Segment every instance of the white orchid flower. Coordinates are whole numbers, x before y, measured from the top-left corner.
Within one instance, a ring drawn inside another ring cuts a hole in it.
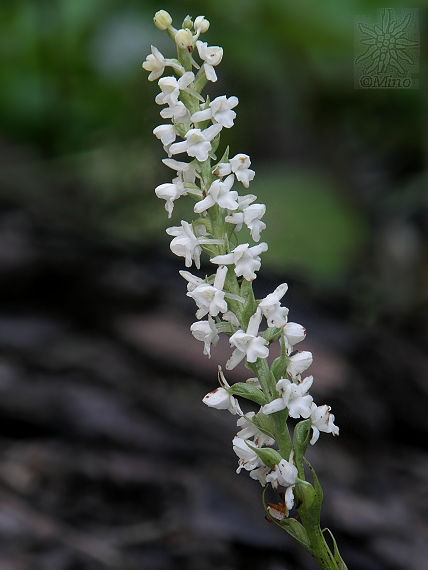
[[[166,66],[172,67],[179,72],[184,74],[185,71],[181,64],[177,61],[165,59],[159,50],[155,47],[151,46],[151,53],[146,57],[146,61],[141,66],[147,71],[151,72],[148,77],[148,81],[153,81],[157,79],[163,75]]]
[[[204,348],[203,353],[211,359],[211,355],[210,351],[211,345],[216,346],[219,340],[219,336],[215,324],[214,320],[209,316],[207,321],[200,321],[196,322],[191,325],[190,329],[194,337],[198,340],[204,342]]]
[[[168,154],[169,150],[169,146],[175,141],[177,134],[174,125],[160,125],[154,129],[153,132],[158,139],[160,139],[164,147],[164,149]]]
[[[189,292],[193,291],[200,285],[205,283],[205,280],[196,276],[192,275],[189,271],[180,270],[179,273],[182,277],[188,281],[187,286],[187,291]]]
[[[248,188],[249,182],[253,180],[255,175],[254,170],[249,169],[251,162],[249,156],[245,154],[240,153],[231,158],[229,162],[230,162],[231,170],[235,173],[236,177],[244,186],[244,187]]]
[[[294,495],[293,491],[298,475],[297,467],[292,463],[290,457],[290,462],[284,459],[282,459],[266,477],[266,481],[272,485],[275,490],[280,486],[287,488],[285,494],[285,506],[289,512],[294,506]]]
[[[238,474],[243,469],[250,471],[262,465],[262,461],[259,457],[256,452],[249,447],[244,439],[235,436],[232,443],[234,452],[235,452],[239,459],[238,463],[238,467],[236,471]]]
[[[285,326],[287,322],[287,317],[289,310],[285,307],[281,307],[280,301],[288,289],[288,285],[284,283],[276,288],[273,293],[269,294],[260,302],[259,307],[262,313],[266,318],[269,327],[276,327],[280,328]]]
[[[218,135],[222,128],[222,126],[218,124],[212,125],[203,131],[199,129],[190,129],[185,136],[186,140],[184,141],[172,144],[170,148],[170,153],[173,155],[185,152],[191,157],[195,157],[198,161],[202,162],[206,161],[212,148],[211,141]]]
[[[255,412],[251,411],[237,420],[237,425],[242,428],[236,435],[241,438],[246,440],[254,438],[254,445],[257,447],[268,446],[272,446],[275,442],[275,440],[261,431],[251,420],[255,416]]]
[[[194,299],[198,307],[196,317],[200,319],[209,313],[212,317],[217,316],[219,312],[223,313],[227,311],[227,304],[224,298],[225,294],[223,290],[226,275],[228,270],[226,266],[220,266],[217,271],[213,285],[209,285],[208,283],[203,283],[187,293],[188,296]]]
[[[252,247],[250,247],[248,243],[237,246],[231,253],[217,256],[211,259],[211,263],[222,264],[235,264],[235,273],[238,277],[243,276],[246,280],[251,281],[255,279],[256,277],[255,271],[259,271],[261,264],[261,260],[259,255],[268,250],[268,246],[264,241],[262,243]]]
[[[199,178],[199,167],[194,161],[189,163],[183,162],[169,158],[167,159],[163,159],[162,162],[171,169],[176,170],[178,174],[181,178],[184,183],[190,183],[194,184],[197,176]]]
[[[171,218],[174,206],[174,201],[182,196],[187,195],[187,191],[179,177],[173,179],[172,183],[166,183],[162,184],[155,188],[155,193],[158,198],[166,200],[165,208],[168,213],[168,218]]]
[[[194,73],[189,71],[185,73],[178,80],[172,76],[161,78],[158,83],[158,84],[162,92],[155,97],[155,102],[160,105],[167,104],[171,107],[177,105],[180,92],[180,90],[186,90],[188,87],[195,79]]]
[[[238,97],[234,96],[228,98],[225,96],[220,96],[211,101],[208,108],[194,113],[191,117],[192,123],[198,123],[210,119],[226,128],[232,128],[236,114],[232,109],[239,103]]]
[[[300,380],[301,374],[303,372],[308,368],[309,368],[313,361],[313,357],[311,352],[307,351],[297,351],[293,354],[291,354],[287,368],[287,372],[293,381]]]
[[[230,210],[238,209],[238,201],[237,203],[238,193],[235,191],[231,191],[234,181],[234,175],[232,174],[226,178],[223,182],[219,180],[215,180],[210,187],[207,196],[202,200],[197,203],[194,207],[194,213],[202,213],[217,203],[221,207]]]
[[[221,62],[223,55],[223,48],[216,46],[208,46],[208,44],[199,40],[195,43],[200,57],[204,62],[204,66],[205,74],[208,80],[213,82],[217,81],[217,76],[213,66],[217,65]]]
[[[256,361],[259,358],[267,358],[269,354],[269,349],[266,345],[269,343],[262,337],[257,335],[262,316],[259,310],[250,318],[246,333],[245,331],[239,330],[230,337],[229,341],[231,345],[236,347],[232,355],[226,363],[226,369],[230,370],[234,368],[246,357],[247,361],[251,363]]]
[[[204,237],[206,230],[204,226],[199,226],[197,227],[199,235],[195,235],[191,225],[182,219],[181,226],[167,227],[166,232],[170,235],[175,236],[170,245],[171,251],[177,256],[185,258],[185,263],[186,267],[190,267],[193,260],[198,270],[200,267],[200,256],[202,251],[201,244],[223,244],[222,240],[207,238]]]
[[[307,420],[312,412],[313,397],[307,394],[313,382],[313,377],[309,376],[303,380],[299,385],[287,379],[281,379],[277,382],[276,387],[277,392],[281,394],[281,397],[276,399],[262,407],[262,413],[268,415],[282,410],[288,407],[290,417],[297,418],[301,417]]]
[[[312,425],[313,435],[310,441],[311,445],[315,444],[319,437],[320,431],[327,433],[332,433],[334,437],[339,435],[339,427],[334,424],[335,416],[331,412],[331,407],[327,405],[317,406],[314,403],[312,407],[311,419]]]
[[[161,110],[160,114],[162,118],[167,119],[172,119],[174,123],[182,123],[190,126],[191,120],[191,116],[189,111],[181,101],[178,101],[175,105],[167,107]]]

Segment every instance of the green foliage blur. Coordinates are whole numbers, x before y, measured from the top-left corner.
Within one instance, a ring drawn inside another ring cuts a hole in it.
[[[265,262],[276,270],[290,272],[331,287],[349,277],[373,241],[377,221],[392,203],[398,216],[409,195],[401,189],[413,186],[411,213],[426,199],[423,182],[425,134],[422,128],[425,90],[354,90],[353,19],[358,14],[374,15],[385,3],[376,1],[307,0],[300,3],[282,0],[218,0],[214,2],[131,0],[11,0],[3,2],[0,25],[0,49],[3,63],[0,73],[1,199],[23,206],[44,223],[72,229],[95,239],[111,241],[124,247],[163,240],[167,248],[164,227],[178,223],[181,215],[189,218],[190,204],[179,204],[172,219],[168,221],[162,204],[154,197],[154,186],[170,180],[172,172],[161,164],[164,152],[151,130],[162,122],[154,98],[158,91],[157,82],[149,83],[141,66],[153,43],[165,56],[174,57],[174,46],[165,33],[155,28],[151,18],[162,7],[170,12],[177,28],[186,15],[206,15],[212,27],[202,40],[224,47],[224,59],[218,71],[219,82],[207,86],[211,97],[223,94],[239,96],[235,127],[222,135],[222,145],[230,144],[232,156],[240,151],[249,154],[257,176],[249,189],[268,205],[264,240],[270,243]],[[394,1],[387,5],[398,10],[402,4]],[[423,28],[425,14],[421,8],[420,19]]]

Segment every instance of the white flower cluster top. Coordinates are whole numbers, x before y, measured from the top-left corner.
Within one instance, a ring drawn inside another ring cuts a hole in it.
[[[165,201],[165,208],[170,219],[175,201],[185,195],[193,199],[195,218],[192,222],[183,221],[165,231],[173,238],[169,247],[175,255],[183,257],[187,268],[194,264],[198,270],[202,253],[207,254],[211,263],[217,266],[216,272],[202,279],[188,271],[179,272],[187,282],[187,295],[195,300],[197,321],[189,327],[194,337],[203,343],[203,353],[211,358],[211,347],[217,344],[220,334],[227,334],[233,351],[225,367],[229,371],[243,361],[257,375],[245,383],[229,386],[220,368],[219,375],[220,387],[205,396],[204,403],[211,407],[228,410],[238,416],[239,431],[233,441],[233,448],[239,459],[238,472],[243,468],[264,486],[269,482],[275,490],[279,485],[286,488],[285,500],[286,512],[294,506],[293,490],[299,474],[293,459],[296,449],[288,434],[278,432],[278,416],[307,420],[312,432],[311,445],[317,441],[320,431],[337,435],[339,431],[329,406],[315,404],[309,390],[313,382],[312,376],[302,377],[313,361],[309,351],[295,351],[294,346],[305,339],[306,331],[302,325],[288,321],[288,309],[280,304],[288,285],[281,284],[263,300],[256,300],[251,286],[261,265],[261,255],[269,246],[259,238],[266,226],[262,220],[266,209],[265,205],[256,203],[257,197],[252,194],[239,195],[236,185],[248,188],[255,175],[248,155],[239,153],[229,159],[228,148],[218,160],[216,153],[220,140],[221,130],[233,127],[236,116],[237,97],[219,96],[212,100],[200,94],[207,83],[217,81],[216,66],[222,61],[223,49],[201,41],[198,37],[209,29],[209,23],[202,15],[194,20],[186,18],[181,29],[176,30],[168,13],[161,10],[155,15],[155,24],[159,29],[166,30],[177,46],[178,59],[167,59],[154,47],[142,67],[150,72],[149,81],[158,80],[160,91],[155,100],[162,108],[160,116],[167,121],[154,129],[154,134],[161,141],[168,157],[162,162],[176,174],[171,182],[162,183],[155,190],[156,195]],[[271,342],[281,342],[281,357],[269,368],[267,362]],[[260,404],[258,412],[243,413],[236,395]],[[280,447],[276,459],[268,461],[262,451],[276,443]],[[245,225],[255,245],[239,242],[239,232]],[[176,76],[163,76],[167,67],[171,68]],[[264,333],[259,332],[264,318],[267,326]]]

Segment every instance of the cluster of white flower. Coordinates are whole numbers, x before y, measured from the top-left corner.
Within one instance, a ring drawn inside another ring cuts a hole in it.
[[[187,282],[187,295],[196,301],[198,321],[191,325],[192,336],[204,343],[203,352],[210,357],[221,333],[227,334],[234,350],[226,364],[226,369],[231,370],[243,360],[258,377],[230,387],[220,369],[219,376],[220,386],[202,400],[210,407],[225,409],[238,416],[239,431],[233,441],[233,448],[239,459],[237,473],[244,469],[264,486],[269,482],[275,490],[279,486],[286,488],[285,501],[287,512],[294,505],[293,490],[300,474],[293,460],[295,449],[288,433],[289,445],[279,443],[284,437],[278,431],[277,417],[311,420],[308,429],[312,428],[311,445],[317,441],[320,431],[337,435],[339,430],[327,405],[317,406],[309,392],[313,380],[312,376],[301,378],[312,362],[312,354],[307,351],[295,351],[294,346],[305,339],[306,332],[302,325],[288,321],[288,309],[280,305],[288,285],[282,284],[260,301],[254,299],[252,284],[261,265],[260,255],[268,249],[266,242],[259,243],[261,233],[266,227],[262,219],[266,209],[265,205],[254,203],[257,197],[251,194],[242,196],[232,189],[237,180],[247,189],[255,175],[248,155],[240,153],[229,159],[227,149],[219,161],[216,155],[222,129],[233,127],[238,97],[220,96],[211,101],[200,94],[204,86],[217,80],[215,68],[223,58],[223,48],[199,41],[200,34],[208,31],[209,23],[202,15],[195,19],[185,18],[182,29],[176,30],[168,13],[161,11],[154,16],[157,27],[168,32],[175,41],[178,52],[178,59],[167,59],[154,47],[142,67],[150,72],[149,81],[157,80],[161,91],[154,100],[160,105],[167,105],[160,111],[161,117],[171,122],[154,128],[154,135],[161,140],[168,157],[162,162],[178,174],[171,182],[162,184],[155,189],[156,195],[165,201],[168,218],[172,216],[175,201],[184,195],[196,200],[193,210],[198,217],[190,223],[181,220],[181,225],[168,228],[167,233],[173,237],[170,246],[173,253],[184,258],[186,267],[196,266],[199,270],[201,253],[205,252],[218,268],[214,274],[203,279],[187,271],[179,272]],[[259,412],[243,413],[237,399],[237,395],[260,404]],[[269,344],[277,341],[281,344],[281,357],[268,369]],[[238,242],[238,234],[244,225],[248,228],[255,245]],[[162,77],[167,66],[173,69],[177,76]],[[170,157],[183,153],[189,161],[178,161]],[[268,327],[263,334],[258,331],[264,318]],[[267,449],[278,454],[269,460],[264,453]],[[279,453],[270,448],[277,442]],[[200,64],[193,58],[198,53]]]

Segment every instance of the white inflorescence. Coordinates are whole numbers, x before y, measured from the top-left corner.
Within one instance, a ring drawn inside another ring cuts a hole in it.
[[[239,459],[237,472],[244,469],[264,486],[269,482],[275,490],[279,485],[286,488],[286,508],[293,507],[293,491],[297,478],[297,469],[293,462],[293,454],[270,467],[264,464],[257,450],[274,444],[275,440],[259,429],[257,419],[267,419],[273,414],[286,410],[288,416],[311,421],[313,435],[310,443],[315,444],[321,431],[338,435],[339,430],[327,405],[317,406],[309,392],[314,377],[302,375],[312,363],[312,354],[307,351],[294,351],[294,345],[305,339],[306,331],[302,325],[288,321],[288,308],[281,306],[281,300],[288,288],[284,282],[262,300],[255,302],[253,313],[245,316],[246,300],[232,289],[229,283],[242,283],[240,291],[246,282],[254,281],[261,265],[260,255],[268,249],[267,243],[239,243],[237,235],[243,226],[247,226],[254,241],[259,242],[261,233],[266,227],[262,219],[266,209],[265,205],[252,203],[258,198],[252,194],[240,196],[233,187],[238,181],[247,189],[255,174],[248,155],[240,153],[229,159],[227,151],[219,161],[215,155],[222,129],[233,127],[238,97],[219,96],[211,101],[200,94],[207,81],[217,81],[215,67],[222,61],[223,49],[200,41],[198,37],[209,29],[209,23],[203,15],[196,18],[191,31],[188,26],[178,31],[173,28],[168,14],[160,10],[155,19],[156,25],[174,37],[179,53],[178,59],[166,59],[154,46],[143,67],[150,72],[149,81],[158,80],[160,91],[155,102],[164,106],[160,116],[171,121],[154,128],[154,134],[161,141],[168,156],[163,162],[178,174],[171,182],[162,184],[155,189],[156,195],[165,201],[168,218],[172,216],[175,202],[184,195],[196,200],[193,210],[199,217],[191,223],[182,220],[181,225],[168,228],[167,233],[173,237],[170,248],[174,254],[184,258],[186,267],[196,266],[199,270],[201,256],[204,251],[218,267],[216,273],[203,279],[187,271],[179,272],[187,282],[188,296],[195,300],[197,321],[190,326],[193,336],[204,343],[203,353],[211,358],[211,347],[216,345],[221,333],[228,334],[233,351],[225,367],[231,370],[242,361],[252,364],[269,357],[269,330],[281,342],[287,363],[282,377],[276,383],[276,395],[270,395],[258,412],[243,413],[221,370],[219,375],[220,387],[206,395],[202,401],[210,407],[228,410],[239,417],[238,426],[242,428],[233,440],[233,448]],[[251,378],[247,384],[255,389],[261,389],[259,378]],[[167,67],[171,67],[177,76],[162,77]],[[264,318],[268,328],[264,335],[258,332]],[[173,155],[182,155],[180,161],[172,159]],[[200,64],[194,59],[199,54]],[[234,311],[230,306],[233,299]]]

